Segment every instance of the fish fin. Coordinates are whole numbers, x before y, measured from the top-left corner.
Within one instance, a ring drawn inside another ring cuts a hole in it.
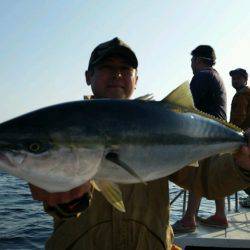
[[[196,109],[191,112],[193,112],[201,116],[214,120],[224,125],[229,128],[239,132],[243,132],[243,130],[237,126],[232,123],[228,122],[225,120],[214,116],[201,111],[197,109]]]
[[[93,96],[91,95],[84,95],[83,98],[85,100],[89,100],[93,99]]]
[[[106,181],[100,180],[94,180],[96,181],[91,181],[91,183],[95,189],[96,189],[102,193],[109,203],[113,206],[118,210],[122,212],[126,212],[125,207],[123,202],[122,195],[121,191],[118,185],[114,183]]]
[[[189,82],[187,81],[186,81],[183,83],[174,90],[167,96],[163,99],[160,101],[165,102],[166,102],[191,110],[195,109],[192,94],[190,88]]]
[[[187,165],[189,166],[198,167],[199,167],[199,165],[198,161],[194,162],[191,163]]]
[[[95,189],[100,192],[101,192],[101,190],[97,184],[96,185],[96,181],[92,180],[90,182],[94,189]]]
[[[138,180],[146,185],[148,183],[145,183],[141,177],[130,167],[124,162],[119,159],[119,155],[115,152],[109,152],[106,156],[105,158],[113,163],[117,164],[118,165],[123,169],[127,171],[129,174],[138,179]]]
[[[142,96],[141,96],[134,99],[135,100],[140,100],[149,101],[154,99],[154,98],[153,94],[147,94]]]
[[[241,129],[235,125],[226,121],[226,120],[221,119],[214,116],[201,111],[195,108],[192,95],[190,88],[189,82],[187,81],[183,83],[169,94],[169,95],[162,100],[162,102],[167,102],[173,105],[173,109],[178,112],[192,112],[199,115],[216,121],[236,131],[241,132],[242,132],[242,129]]]

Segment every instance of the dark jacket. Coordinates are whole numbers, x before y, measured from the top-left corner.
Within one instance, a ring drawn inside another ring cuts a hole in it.
[[[226,91],[222,80],[217,71],[211,67],[210,67],[196,73],[193,77],[190,84],[190,88],[193,96],[195,107],[201,111],[206,113],[226,120]]]

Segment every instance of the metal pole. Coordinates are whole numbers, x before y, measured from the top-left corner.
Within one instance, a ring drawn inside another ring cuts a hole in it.
[[[170,206],[180,197],[185,190],[184,189],[180,191],[176,196],[177,197],[173,197],[175,198],[170,202]]]
[[[183,202],[183,209],[182,216],[184,216],[186,208],[186,197],[187,191],[186,190],[182,190],[184,191]]]
[[[235,195],[235,211],[238,212],[239,212],[238,199],[238,192],[236,192]]]
[[[230,200],[230,196],[227,196],[228,207],[228,211],[231,211],[231,205]]]

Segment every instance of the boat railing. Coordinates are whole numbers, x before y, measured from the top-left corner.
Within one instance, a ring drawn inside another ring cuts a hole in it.
[[[187,196],[187,190],[183,189],[181,189],[177,194],[170,202],[170,207],[179,197],[183,196],[183,203],[182,210],[182,214],[183,216],[186,210]],[[235,212],[239,212],[239,205],[238,192],[237,192],[234,194],[235,198]],[[227,196],[226,199],[227,199],[228,211],[231,211],[231,196]]]

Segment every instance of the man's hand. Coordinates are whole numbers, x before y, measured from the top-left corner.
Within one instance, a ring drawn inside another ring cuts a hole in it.
[[[88,182],[67,192],[51,193],[48,192],[42,189],[31,184],[29,184],[31,192],[33,199],[46,202],[49,206],[56,206],[57,204],[61,204],[70,202],[71,201],[82,197],[83,195],[84,194],[90,191],[91,186],[90,182]]]
[[[250,129],[248,129],[245,133],[245,135],[247,139],[247,146],[243,146],[239,151],[239,152],[236,153],[235,158],[236,163],[242,168],[247,170],[250,171]]]

